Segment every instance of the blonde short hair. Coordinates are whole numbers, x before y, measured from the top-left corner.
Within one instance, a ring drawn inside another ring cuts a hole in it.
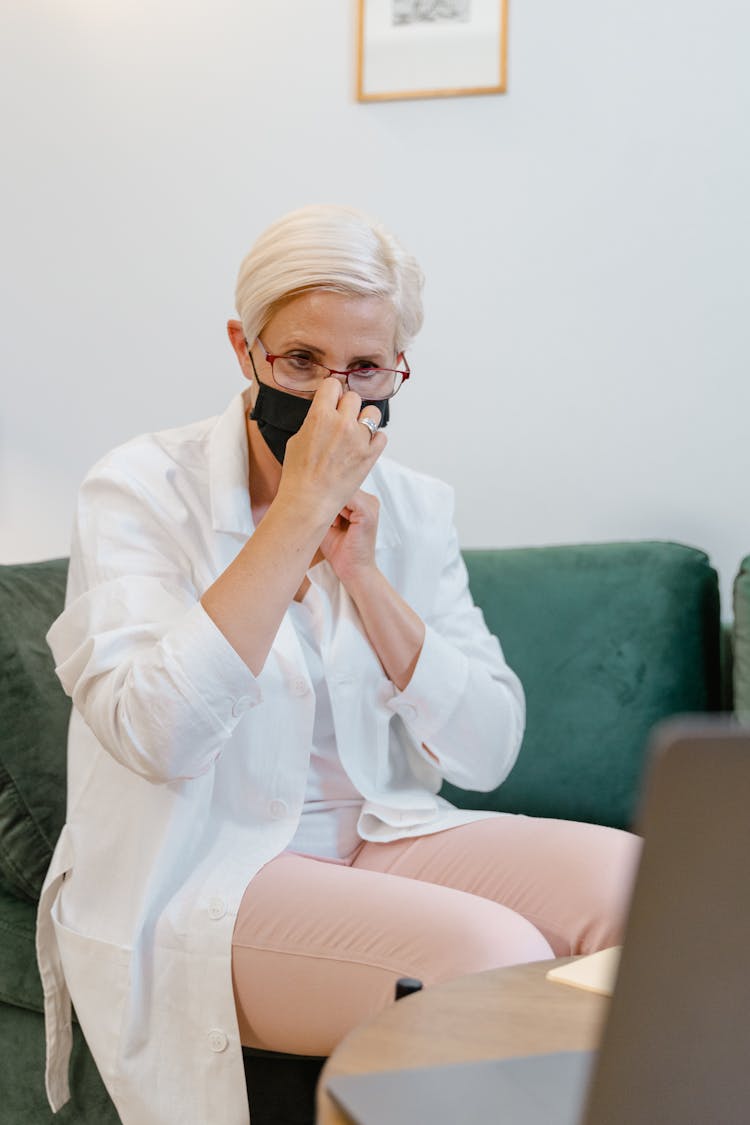
[[[353,208],[331,205],[312,205],[287,213],[264,231],[241,263],[235,292],[236,306],[247,339],[251,344],[261,332],[278,307],[290,298],[310,290],[319,289],[354,295],[381,297],[390,302],[396,312],[396,352],[401,353],[419,331],[423,317],[421,294],[423,274],[415,258],[408,254],[385,228]]]

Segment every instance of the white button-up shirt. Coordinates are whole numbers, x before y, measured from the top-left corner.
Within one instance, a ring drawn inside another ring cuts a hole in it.
[[[315,703],[302,650],[287,614],[260,675],[254,677],[198,601],[252,535],[244,397],[238,394],[222,417],[134,440],[110,453],[90,472],[80,492],[65,610],[48,634],[59,678],[72,699],[67,818],[42,892],[36,945],[46,1000],[48,1097],[55,1110],[69,1097],[70,999],[123,1125],[205,1125],[219,1114],[224,1125],[245,1125],[249,1121],[242,1057],[231,984],[231,938],[244,888],[263,864],[282,852],[295,834],[304,798]],[[341,762],[364,800],[357,831],[366,840],[384,841],[433,832],[489,814],[459,811],[436,794],[443,779],[474,790],[492,789],[506,777],[519,749],[524,719],[523,691],[471,599],[452,521],[452,493],[445,485],[381,458],[363,486],[381,500],[375,557],[382,572],[426,623],[426,639],[411,681],[402,693],[388,680],[365,636],[356,608],[331,571],[323,588],[326,624],[321,648]]]

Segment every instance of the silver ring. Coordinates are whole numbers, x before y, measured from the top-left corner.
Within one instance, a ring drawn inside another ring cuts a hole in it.
[[[369,418],[359,418],[358,421],[363,425],[370,431],[371,441],[373,436],[374,436],[378,429],[378,425],[373,419]]]

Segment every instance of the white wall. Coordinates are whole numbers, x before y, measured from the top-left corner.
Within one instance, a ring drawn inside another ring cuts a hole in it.
[[[675,538],[706,548],[720,571],[725,600],[740,556],[750,550],[748,497],[750,169],[748,154],[750,9],[740,0],[511,0],[508,95],[363,105],[353,101],[354,3],[333,0],[3,0],[0,16],[2,283],[0,466],[0,560],[10,562],[66,553],[76,490],[85,469],[105,450],[135,433],[216,413],[241,383],[223,334],[239,260],[264,225],[291,207],[314,201],[351,202],[381,217],[420,258],[427,274],[425,329],[410,357],[415,376],[394,405],[389,451],[408,463],[448,479],[457,486],[457,518],[464,545],[512,545],[639,537]]]

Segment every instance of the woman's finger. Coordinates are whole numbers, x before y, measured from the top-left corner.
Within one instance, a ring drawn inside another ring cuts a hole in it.
[[[318,411],[323,410],[336,409],[343,393],[343,388],[337,379],[331,378],[325,378],[313,396],[310,411]]]
[[[362,403],[361,396],[356,392],[347,389],[343,391],[337,408],[340,413],[356,419],[360,414],[362,407]]]
[[[374,421],[377,427],[380,427],[382,419],[382,414],[379,408],[375,404],[370,404],[360,411],[359,418],[360,421],[367,419]]]
[[[377,407],[372,406],[368,406],[360,412],[357,420],[369,433],[370,443],[376,437],[381,419],[381,414]]]

